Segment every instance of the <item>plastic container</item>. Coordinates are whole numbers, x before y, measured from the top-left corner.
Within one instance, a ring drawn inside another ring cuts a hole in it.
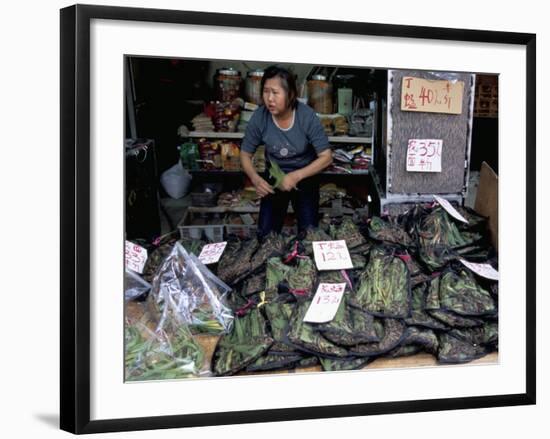
[[[222,68],[217,70],[214,79],[214,85],[217,99],[222,102],[230,102],[239,97],[241,92],[242,79],[240,72],[232,68]]]
[[[247,102],[253,103],[257,105],[262,105],[263,101],[261,85],[262,78],[264,74],[264,70],[259,69],[248,71],[245,83],[245,98]]]
[[[311,79],[307,83],[308,104],[318,113],[323,114],[333,114],[332,91],[332,86],[330,82],[329,83],[324,75],[313,75]]]
[[[201,239],[204,233],[205,237],[212,242],[219,242],[223,241],[224,233],[224,224],[190,224],[196,213],[187,211],[186,212],[182,219],[177,225],[181,238]]]

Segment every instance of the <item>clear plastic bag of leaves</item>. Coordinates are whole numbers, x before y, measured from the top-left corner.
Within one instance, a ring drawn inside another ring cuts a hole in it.
[[[439,341],[438,362],[443,363],[456,364],[469,362],[475,359],[481,358],[491,351],[485,347],[485,346],[473,343],[459,336],[453,330],[439,335]]]
[[[410,315],[410,275],[406,264],[400,258],[395,256],[391,247],[378,247],[371,251],[369,262],[360,277],[359,285],[356,292],[350,299],[350,304],[353,306],[380,317],[405,318]]]
[[[246,315],[236,318],[231,332],[222,336],[219,340],[215,349],[212,359],[212,370],[216,375],[221,376],[232,375],[244,369],[268,351],[272,344],[273,340],[266,331],[266,323],[258,307],[253,307]]]
[[[246,372],[271,371],[276,370],[291,369],[295,367],[303,357],[301,353],[294,352],[287,354],[279,354],[281,353],[271,354],[269,350],[267,353],[257,359],[246,367]]]
[[[278,289],[280,283],[287,280],[289,275],[293,268],[285,264],[284,264],[280,257],[274,257],[269,259],[268,259],[266,267],[266,280],[265,287],[266,297],[269,301],[275,299],[278,295]]]
[[[366,243],[366,239],[364,238],[356,224],[353,221],[351,217],[344,217],[340,225],[331,225],[329,229],[332,239],[337,240],[345,240],[347,245],[348,249],[352,249]]]
[[[172,328],[169,332],[162,330],[155,332],[148,329],[145,325],[139,323],[135,325],[125,324],[125,377],[127,381],[135,381],[177,379],[211,375],[205,361],[205,355],[203,349],[196,341],[187,326],[183,325],[176,328]]]
[[[305,236],[301,242],[305,249],[305,255],[312,257],[314,253],[312,243],[314,241],[331,241],[332,237],[327,233],[320,228],[308,228]]]
[[[157,271],[172,251],[176,242],[178,242],[190,253],[198,255],[206,243],[206,241],[187,238],[177,241],[174,239],[165,242],[150,253],[143,270],[143,278],[150,283],[152,282]]]
[[[382,242],[390,243],[406,247],[410,246],[414,243],[411,238],[404,228],[399,224],[395,222],[392,222],[391,218],[388,218],[388,221],[374,215],[369,222],[369,236],[373,239]]]
[[[399,345],[405,336],[406,332],[406,325],[401,319],[384,318],[381,322],[376,322],[377,325],[383,327],[378,329],[378,332],[382,334],[379,342],[359,344],[350,348],[350,354],[357,356],[378,356],[390,351]]]
[[[298,259],[297,263],[288,273],[287,279],[289,292],[298,298],[308,297],[312,296],[313,288],[316,282],[317,276],[317,271],[314,263],[312,259],[308,257],[303,257]]]
[[[285,343],[286,335],[286,331],[291,317],[295,307],[296,307],[296,303],[284,303],[276,301],[268,302],[264,307],[264,309],[271,331],[272,338],[274,339],[274,344],[270,349],[270,353],[287,354],[295,352],[295,349]]]
[[[346,292],[332,321],[315,325],[314,329],[319,332],[328,340],[338,345],[345,346],[351,346],[362,343],[373,342],[378,342],[380,338],[375,329],[375,317],[354,307],[349,306],[348,302],[349,292]]]
[[[496,313],[497,309],[494,301],[489,292],[481,287],[477,282],[473,274],[465,268],[458,267],[453,270],[447,270],[442,275],[439,284],[439,298],[441,307],[460,315],[469,316],[482,316]]]
[[[360,369],[367,365],[372,359],[368,357],[350,357],[348,358],[338,359],[320,358],[321,368],[322,366],[323,371],[343,371]]]
[[[455,329],[452,333],[455,337],[468,342],[476,346],[479,345],[484,346],[490,349],[496,349],[498,345],[498,322],[490,322],[486,321],[480,326],[472,328]]]
[[[417,227],[417,234],[420,246],[447,245],[451,247],[458,247],[473,243],[463,237],[456,223],[444,209],[440,207],[436,207],[427,215],[422,218]]]
[[[319,332],[315,331],[313,324],[302,321],[311,303],[310,299],[297,304],[291,317],[286,332],[286,336],[285,343],[295,347],[300,350],[310,354],[327,357],[346,357],[348,354],[347,350],[325,339]]]
[[[160,314],[157,330],[161,329],[166,325],[188,325],[192,333],[203,333],[218,334],[230,331],[233,321],[233,315],[227,304],[226,295],[232,290],[205,267],[195,255],[191,255],[177,242],[172,251],[158,271],[154,279],[150,297]]]
[[[424,283],[412,289],[411,312],[411,316],[405,319],[405,323],[408,325],[413,325],[420,326],[432,329],[443,330],[448,329],[447,326],[427,313],[425,309],[426,305],[426,297],[428,293],[428,283]]]
[[[234,285],[245,278],[251,269],[251,258],[258,248],[258,242],[256,238],[241,241],[237,239],[228,240],[228,243],[218,264],[217,274],[219,278],[229,285]]]
[[[441,276],[436,276],[429,282],[425,301],[424,310],[432,317],[446,325],[452,328],[462,328],[475,327],[483,324],[483,320],[476,317],[466,316],[460,315],[450,310],[444,308],[441,303],[439,294],[440,290],[440,286]]]
[[[151,289],[151,285],[147,282],[138,274],[133,271],[126,268],[125,270],[124,293],[125,300],[135,300],[145,296],[149,291]]]

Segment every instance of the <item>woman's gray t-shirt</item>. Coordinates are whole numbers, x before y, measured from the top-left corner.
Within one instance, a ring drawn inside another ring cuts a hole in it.
[[[247,126],[244,138],[241,144],[241,150],[253,154],[259,145],[265,145],[267,159],[276,162],[284,172],[288,172],[305,167],[316,159],[319,153],[330,148],[328,139],[320,122],[313,109],[305,104],[299,102],[294,112],[294,121],[288,129],[282,129],[276,125],[271,114],[266,107],[262,106],[255,110]]]

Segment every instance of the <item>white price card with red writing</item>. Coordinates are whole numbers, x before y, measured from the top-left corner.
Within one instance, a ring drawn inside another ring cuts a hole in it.
[[[334,317],[337,311],[345,291],[346,283],[338,283],[334,284],[330,283],[320,283],[316,293],[303,319],[304,322],[321,323],[330,322]]]
[[[315,260],[318,270],[328,270],[351,269],[353,266],[351,259],[345,240],[337,240],[333,241],[314,241],[312,242]]]
[[[468,220],[465,219],[449,202],[449,201],[441,197],[434,195],[435,200],[452,216],[456,219],[465,223],[468,223]]]
[[[220,242],[216,243],[208,244],[203,247],[201,252],[199,256],[199,260],[205,265],[214,263],[218,262],[228,242],[224,241],[225,242]]]
[[[459,258],[460,261],[468,268],[477,274],[485,278],[493,280],[499,280],[499,274],[490,264],[486,263],[474,263],[464,260],[466,259]]]
[[[442,139],[409,139],[407,147],[406,168],[407,172],[441,172],[441,159],[443,142]]]
[[[133,271],[142,274],[144,266],[148,257],[146,249],[140,246],[129,241],[125,241],[125,267]]]

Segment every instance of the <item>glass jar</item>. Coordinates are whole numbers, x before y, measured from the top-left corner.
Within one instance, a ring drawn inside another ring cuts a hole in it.
[[[240,72],[232,68],[223,68],[217,70],[214,79],[214,84],[216,99],[222,102],[230,102],[239,97],[240,96],[242,79]]]
[[[331,83],[327,81],[326,76],[322,75],[313,75],[311,79],[307,83],[308,103],[317,113],[326,114],[330,114],[333,112],[332,95],[332,87]]]
[[[247,73],[247,77],[245,83],[245,97],[246,101],[259,105],[263,103],[261,83],[264,73],[264,71],[260,69],[255,69],[257,70],[252,70]]]

